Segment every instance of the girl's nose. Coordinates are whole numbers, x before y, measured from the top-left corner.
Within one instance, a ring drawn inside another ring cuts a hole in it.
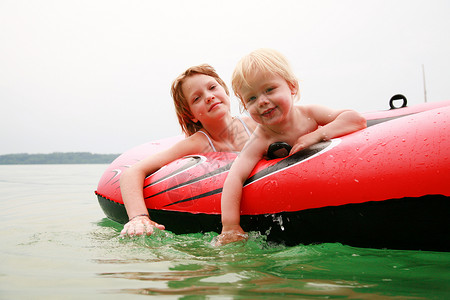
[[[211,94],[209,94],[206,98],[206,102],[208,103],[215,99],[215,96]]]

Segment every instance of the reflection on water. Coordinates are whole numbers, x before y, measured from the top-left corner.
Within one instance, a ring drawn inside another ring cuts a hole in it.
[[[139,258],[112,261],[98,260],[97,263],[128,264],[140,264],[140,271],[123,271],[99,273],[99,277],[146,282],[142,288],[120,288],[108,292],[145,295],[224,295],[236,297],[254,297],[261,296],[273,298],[284,297],[296,297],[311,298],[327,296],[363,299],[384,299],[408,296],[430,298],[430,291],[438,287],[438,293],[447,294],[445,284],[448,279],[449,255],[431,252],[366,249],[355,248],[337,244],[329,244],[289,247],[268,244],[262,235],[251,234],[249,241],[218,248],[212,247],[212,240],[217,234],[213,233],[205,234],[175,235],[166,231],[159,231],[152,237],[119,238],[121,226],[105,218],[99,225],[111,229],[112,239],[129,253],[133,251]],[[439,270],[448,273],[440,279],[433,273]],[[430,283],[430,277],[435,279]]]
[[[327,298],[373,299],[407,298],[420,299],[450,299],[450,253],[369,249],[349,247],[341,244],[329,244],[288,247],[268,243],[262,235],[251,233],[249,241],[216,248],[211,243],[217,233],[178,235],[162,230],[149,237],[120,238],[122,226],[105,218],[93,192],[106,165],[75,165],[37,166],[0,166],[0,224],[2,231],[0,246],[0,299],[103,299],[132,298],[146,295],[171,299],[215,296],[219,298],[280,298],[284,297],[308,299]]]

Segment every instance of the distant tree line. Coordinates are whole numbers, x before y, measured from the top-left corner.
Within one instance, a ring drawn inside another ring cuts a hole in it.
[[[30,154],[26,153],[14,154],[0,155],[0,165],[28,164],[105,164],[110,163],[121,154],[94,154],[87,152],[55,152],[48,154]]]

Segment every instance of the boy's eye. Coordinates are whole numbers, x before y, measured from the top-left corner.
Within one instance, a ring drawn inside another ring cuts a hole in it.
[[[256,96],[252,96],[247,98],[247,102],[251,102],[256,100]]]
[[[268,93],[274,90],[274,89],[275,88],[271,87],[266,89],[266,93]]]

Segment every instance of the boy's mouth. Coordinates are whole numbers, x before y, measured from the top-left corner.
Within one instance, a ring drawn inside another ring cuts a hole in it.
[[[274,111],[277,107],[276,106],[271,108],[270,108],[266,110],[261,114],[263,117],[267,117],[271,115],[272,111],[273,113]]]

